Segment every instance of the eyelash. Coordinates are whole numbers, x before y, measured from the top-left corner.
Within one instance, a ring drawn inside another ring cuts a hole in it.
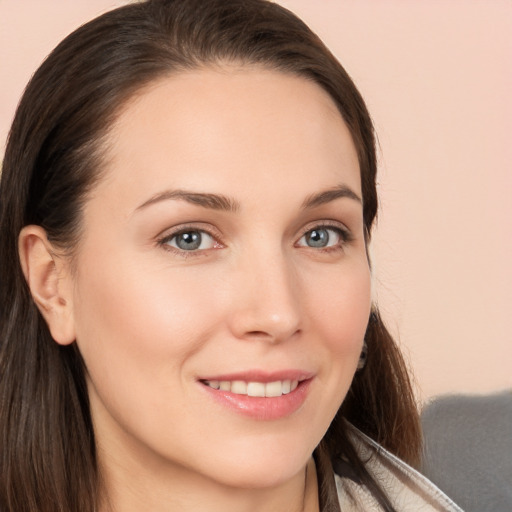
[[[166,250],[177,254],[185,258],[204,256],[212,249],[219,249],[225,247],[218,232],[213,233],[211,229],[206,229],[193,224],[189,225],[181,226],[174,231],[163,236],[157,239],[157,244]],[[332,222],[322,222],[322,223],[307,226],[293,246],[303,247],[320,252],[328,253],[342,250],[345,245],[353,241],[353,237],[350,231],[338,223]],[[204,249],[186,250],[171,246],[169,243],[178,236],[188,233],[198,233],[205,234],[213,240],[214,247]],[[332,246],[314,248],[316,247],[298,245],[299,241],[303,239],[309,232],[327,230],[336,232],[340,238],[340,242]]]

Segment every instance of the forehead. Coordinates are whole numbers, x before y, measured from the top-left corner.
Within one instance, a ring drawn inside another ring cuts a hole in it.
[[[194,70],[159,79],[142,90],[125,105],[109,134],[107,172],[112,178],[135,179],[137,175],[151,173],[153,178],[140,181],[139,194],[151,194],[157,186],[207,188],[212,192],[224,192],[214,189],[234,180],[244,187],[260,184],[269,190],[279,187],[277,176],[292,186],[308,180],[308,186],[319,188],[331,186],[341,179],[360,193],[359,165],[351,135],[331,97],[318,85],[302,77],[277,71],[253,67],[224,67]]]

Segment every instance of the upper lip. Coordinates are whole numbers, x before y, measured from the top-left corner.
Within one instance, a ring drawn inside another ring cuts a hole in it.
[[[289,369],[269,372],[267,371],[255,369],[251,370],[222,374],[217,374],[199,378],[200,381],[234,381],[257,382],[265,383],[288,380],[292,380],[302,381],[310,379],[314,376],[314,372],[296,369]]]

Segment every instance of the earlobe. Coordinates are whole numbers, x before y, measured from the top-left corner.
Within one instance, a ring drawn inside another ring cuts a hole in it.
[[[72,343],[75,339],[72,309],[72,301],[70,275],[68,271],[68,264],[66,259],[57,255],[47,237],[45,230],[39,226],[31,225],[23,228],[19,236],[19,256],[22,269],[34,301],[47,324],[53,338],[58,344],[65,345]]]

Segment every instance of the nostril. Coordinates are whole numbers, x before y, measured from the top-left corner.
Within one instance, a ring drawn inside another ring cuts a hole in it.
[[[262,331],[250,331],[246,333],[246,337],[255,339],[259,339],[266,340],[264,339],[272,340],[276,337],[275,336],[268,332]]]
[[[300,329],[293,331],[285,331],[275,332],[271,330],[267,331],[261,331],[257,330],[251,331],[246,332],[244,337],[247,339],[258,340],[266,341],[270,343],[277,343],[285,339],[293,337],[300,333]]]

